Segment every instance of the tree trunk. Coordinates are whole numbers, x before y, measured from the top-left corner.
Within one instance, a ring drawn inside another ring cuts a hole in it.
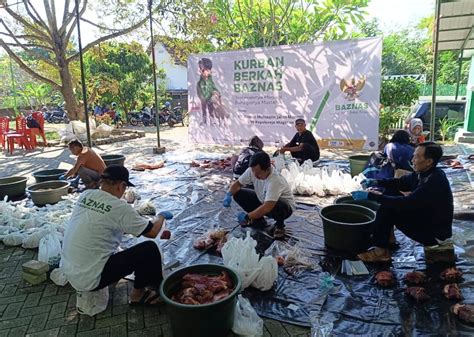
[[[66,109],[68,114],[68,118],[71,120],[77,120],[78,118],[79,107],[74,94],[74,89],[70,72],[68,66],[64,65],[59,71],[62,85],[61,88],[61,92],[64,98],[65,102]]]

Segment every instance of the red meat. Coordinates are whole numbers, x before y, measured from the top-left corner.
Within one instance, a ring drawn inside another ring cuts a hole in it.
[[[451,308],[452,312],[456,315],[462,320],[468,323],[474,323],[474,305],[466,304],[458,304],[460,303],[456,304]]]
[[[449,282],[451,283],[456,282],[461,278],[463,274],[461,270],[460,270],[455,267],[445,269],[440,275],[440,278],[444,281]]]
[[[378,285],[379,285],[382,287],[389,287],[394,284],[395,280],[394,279],[393,273],[389,271],[381,271],[374,275]]]
[[[462,296],[459,288],[457,284],[453,283],[452,283],[444,286],[443,292],[446,298],[452,300],[461,300],[462,298]]]
[[[419,303],[421,303],[426,301],[431,298],[430,297],[426,292],[424,288],[422,287],[410,287],[406,289],[406,294],[407,294],[417,301]]]
[[[426,275],[422,272],[416,271],[415,271],[407,273],[404,277],[404,280],[408,283],[416,285],[422,284],[426,282]]]

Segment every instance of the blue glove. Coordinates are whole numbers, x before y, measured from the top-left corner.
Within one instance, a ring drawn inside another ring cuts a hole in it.
[[[247,223],[248,221],[247,213],[243,212],[240,212],[238,215],[238,222],[241,223]]]
[[[378,185],[378,183],[376,179],[365,179],[360,182],[361,186],[366,189],[366,188],[373,187]]]
[[[66,178],[66,174],[64,174],[60,176],[57,178],[60,180],[65,180]]]
[[[158,215],[164,216],[163,217],[167,220],[169,220],[173,218],[173,214],[169,211],[161,211]]]
[[[232,199],[232,194],[231,192],[227,192],[225,197],[223,201],[223,206],[226,207],[230,207]]]
[[[353,191],[355,192],[351,192],[351,194],[354,200],[367,200],[368,198],[368,192],[364,191]]]

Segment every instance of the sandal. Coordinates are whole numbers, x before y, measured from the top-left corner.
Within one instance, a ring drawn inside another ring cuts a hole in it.
[[[139,301],[129,301],[129,305],[132,306],[158,306],[164,304],[164,302],[160,295],[158,291],[150,290],[147,289],[142,296]]]
[[[273,238],[277,240],[280,240],[284,238],[286,234],[286,232],[284,228],[276,228],[273,235]]]

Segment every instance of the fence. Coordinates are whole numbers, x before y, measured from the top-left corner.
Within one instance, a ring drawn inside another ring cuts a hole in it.
[[[455,96],[456,92],[456,85],[454,84],[437,84],[436,92],[437,96]],[[424,84],[420,86],[420,96],[431,96],[432,94],[432,88],[431,84]],[[466,91],[467,85],[465,84],[460,84],[459,88],[459,92],[458,95],[461,96],[466,96],[467,90]]]

